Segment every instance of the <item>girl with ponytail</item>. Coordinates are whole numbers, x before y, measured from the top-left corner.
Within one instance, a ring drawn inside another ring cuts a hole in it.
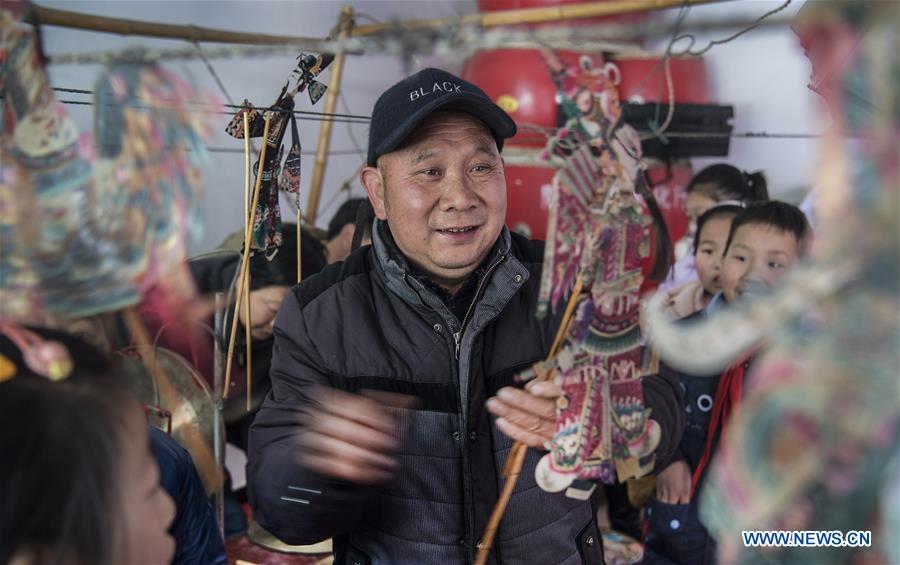
[[[675,264],[665,281],[660,285],[659,290],[664,291],[679,287],[697,278],[692,246],[695,235],[698,218],[708,210],[716,206],[727,205],[745,206],[752,203],[769,200],[766,178],[761,171],[750,173],[741,170],[727,163],[717,163],[703,169],[692,178],[686,189],[687,195],[685,210],[689,220],[688,231],[684,237],[675,244]]]

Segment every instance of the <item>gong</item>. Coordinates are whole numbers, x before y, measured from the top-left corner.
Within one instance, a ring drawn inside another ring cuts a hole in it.
[[[215,461],[214,426],[215,405],[210,391],[205,381],[189,362],[179,355],[165,348],[131,346],[115,352],[121,361],[122,374],[130,388],[145,406],[149,424],[167,433],[189,452],[209,496],[222,488],[223,476]],[[220,427],[219,437],[224,437],[224,427]]]

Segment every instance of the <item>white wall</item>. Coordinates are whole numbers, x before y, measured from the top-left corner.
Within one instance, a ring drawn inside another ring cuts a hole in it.
[[[810,74],[810,66],[793,32],[785,26],[770,28],[760,27],[728,43],[714,46],[705,56],[715,102],[733,105],[735,109],[734,132],[807,133],[815,134],[824,129],[819,111],[820,99],[806,87]],[[770,194],[793,200],[809,187],[817,161],[819,144],[817,139],[783,139],[735,138],[731,140],[729,161],[748,171],[763,170],[768,177]],[[686,20],[742,17],[751,20],[783,4],[783,0],[741,0],[741,1],[694,7]],[[735,30],[725,30],[712,33],[697,34],[695,49],[702,49],[712,40],[730,36]],[[802,4],[803,0],[795,0],[785,9],[772,17],[792,17]],[[721,159],[694,159],[695,170]],[[666,48],[664,40],[653,44],[661,49]]]
[[[731,43],[713,48],[706,56],[717,102],[735,105],[735,131],[817,132],[820,128],[813,109],[816,98],[805,89],[809,68],[789,28],[759,29]],[[116,17],[265,33],[317,37],[325,36],[335,23],[342,3],[335,1],[116,1],[44,0],[44,6]],[[771,191],[777,195],[807,184],[815,164],[816,144],[814,140],[733,139],[731,161],[748,170],[764,169],[769,176]],[[202,240],[191,244],[193,253],[210,248],[242,224],[243,155],[231,153],[213,153],[213,168],[206,177],[204,201],[205,232]],[[246,97],[259,106],[271,103],[294,63],[294,55],[211,61],[230,94],[238,103]],[[403,64],[392,55],[349,56],[342,84],[345,103],[339,104],[338,112],[368,115],[379,93],[404,76]],[[331,147],[336,153],[329,158],[317,225],[324,227],[344,195],[336,192],[354,172],[364,158],[356,154],[350,130],[364,152],[367,139],[367,126],[336,123]],[[51,27],[44,28],[45,48],[49,54],[120,49],[133,44],[160,48],[187,46],[186,41],[128,37]],[[380,20],[438,17],[476,11],[474,0],[408,1],[356,1],[353,8]],[[754,17],[781,4],[770,0],[742,0],[723,4],[694,7],[688,18],[733,17],[736,13]],[[97,66],[53,65],[50,74],[53,86],[91,89],[99,70]],[[304,152],[302,204],[306,204],[319,128],[319,122],[299,121]],[[187,71],[198,85],[218,94],[218,89],[204,65],[198,61],[170,63],[172,69]],[[223,133],[228,118],[222,115],[219,133],[210,146],[242,149],[242,143]],[[83,106],[68,106],[71,113],[81,128],[90,129],[91,108]],[[425,58],[419,62],[459,71],[462,61]],[[698,46],[727,32],[698,36]],[[298,109],[312,109],[305,95],[298,99]],[[364,191],[354,177],[351,192],[359,197]],[[793,14],[798,7],[793,5],[782,14]],[[665,45],[663,37],[654,46]],[[324,101],[313,108],[321,111]]]

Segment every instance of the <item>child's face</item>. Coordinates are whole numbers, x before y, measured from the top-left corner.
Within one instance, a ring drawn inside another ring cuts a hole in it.
[[[116,560],[125,563],[169,563],[174,555],[175,545],[174,540],[167,531],[175,516],[175,505],[161,485],[157,462],[151,455],[146,420],[136,405],[129,415],[126,437],[121,448],[121,484],[124,491],[122,498],[124,513],[122,543]]]
[[[717,204],[717,201],[705,195],[702,190],[694,190],[688,194],[685,203],[685,212],[691,225],[695,225],[700,216],[705,212]]]
[[[796,239],[792,233],[761,224],[746,224],[737,229],[726,254],[722,260],[722,287],[726,300],[730,303],[734,303],[750,292],[752,286],[761,284],[766,288],[774,287],[798,261],[800,248]]]
[[[695,262],[700,281],[706,293],[711,295],[721,291],[721,281],[720,272],[722,255],[733,218],[733,215],[710,218],[704,223],[695,252]]]

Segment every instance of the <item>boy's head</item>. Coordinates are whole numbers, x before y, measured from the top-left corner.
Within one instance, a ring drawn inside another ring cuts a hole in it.
[[[748,295],[769,289],[777,284],[784,276],[806,253],[812,234],[812,230],[804,214],[795,206],[780,201],[770,201],[750,206],[733,219],[722,261],[721,275],[723,292],[727,301],[733,303]]]
[[[698,219],[693,245],[698,277],[705,291],[709,296],[721,290],[721,260],[729,235],[733,219],[744,210],[741,206],[733,205],[723,205],[711,208],[702,214]]]

